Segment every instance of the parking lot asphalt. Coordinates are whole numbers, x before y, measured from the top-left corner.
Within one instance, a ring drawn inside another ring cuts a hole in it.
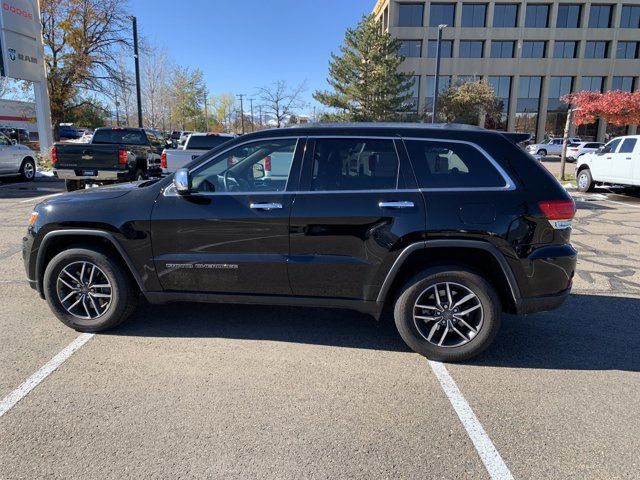
[[[472,414],[466,413],[428,361],[406,349],[390,322],[378,324],[365,315],[340,310],[187,304],[142,307],[128,322],[111,332],[94,336],[0,418],[0,478],[457,478],[510,478],[491,461],[500,459],[514,478],[637,478],[640,470],[640,278],[640,198],[603,189],[590,194],[573,193],[579,208],[572,239],[580,255],[573,295],[559,310],[522,317],[506,316],[496,344],[474,362],[444,366]],[[42,196],[61,191],[61,183],[40,181],[30,184],[0,182],[0,351],[0,398],[6,398],[80,335],[64,327],[26,283],[19,249],[29,212]],[[487,441],[499,455],[487,461]]]

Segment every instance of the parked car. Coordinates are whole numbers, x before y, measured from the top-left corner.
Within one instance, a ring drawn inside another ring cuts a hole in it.
[[[30,141],[29,135],[29,131],[23,128],[17,128],[2,126],[4,127],[0,127],[0,132],[9,138],[16,141],[18,143],[22,143]]]
[[[583,192],[592,191],[597,184],[613,184],[625,186],[640,186],[640,135],[616,137],[597,151],[580,156],[577,163],[576,172],[578,189]]]
[[[436,360],[455,361],[471,358],[491,344],[498,332],[502,311],[522,314],[557,308],[569,296],[576,265],[576,252],[569,243],[575,204],[563,187],[516,144],[521,135],[450,126],[406,124],[341,124],[260,131],[241,136],[208,153],[175,174],[160,180],[95,189],[48,199],[34,209],[22,250],[28,279],[63,323],[79,331],[94,332],[114,328],[132,313],[141,294],[151,303],[191,301],[350,308],[379,317],[386,307],[392,308],[399,333],[413,350]],[[287,175],[266,177],[262,166],[268,156],[287,159]],[[240,159],[229,167],[229,158]]]
[[[190,135],[197,132],[187,131],[182,131],[178,140],[178,145],[184,145],[189,135]]]
[[[85,188],[87,182],[103,185],[105,184],[147,179],[161,174],[160,157],[165,142],[148,130],[138,128],[120,127],[105,127],[96,129],[89,144],[56,143],[52,148],[51,155],[55,175],[59,178],[65,180],[67,190],[71,191]]]
[[[17,145],[15,140],[10,139],[5,135],[0,132],[0,177],[20,175],[24,181],[31,181],[35,178],[36,168],[36,153],[25,145]]]
[[[84,132],[72,126],[65,126],[61,125],[59,128],[58,133],[60,139],[77,139],[81,137]]]
[[[92,130],[85,130],[79,140],[82,143],[90,143],[93,137],[94,131]]]
[[[577,143],[571,143],[567,145],[566,161],[572,163],[576,161],[580,156],[591,152],[595,152],[605,144],[598,142],[579,142]]]
[[[215,133],[192,133],[187,139],[184,146],[176,149],[166,149],[162,152],[161,163],[163,174],[173,173],[178,169],[183,167],[204,153],[225,143],[235,137],[231,134]]]
[[[526,151],[531,154],[535,154],[545,156],[558,156],[562,154],[563,138],[551,138],[539,143],[530,144],[526,147]],[[570,143],[577,143],[581,142],[581,137],[572,137],[568,139]]]

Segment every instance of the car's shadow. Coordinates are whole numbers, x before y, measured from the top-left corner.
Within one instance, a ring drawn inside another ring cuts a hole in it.
[[[575,294],[557,311],[520,317],[506,316],[503,320],[502,328],[494,344],[481,356],[466,363],[471,365],[515,368],[640,371],[640,299]],[[409,352],[388,316],[378,323],[366,315],[348,311],[328,309],[199,304],[174,304],[162,306],[144,306],[126,323],[110,333],[125,336],[207,338],[225,338],[274,341],[403,352]]]

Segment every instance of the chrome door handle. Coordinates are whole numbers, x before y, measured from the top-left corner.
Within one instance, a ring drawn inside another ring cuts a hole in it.
[[[625,157],[626,160],[632,160],[632,157]]]
[[[251,203],[250,206],[251,209],[262,210],[267,210],[282,209],[283,207],[281,203]]]
[[[409,201],[397,201],[393,202],[379,202],[379,207],[382,208],[398,209],[405,208],[412,208],[414,207],[414,203]]]

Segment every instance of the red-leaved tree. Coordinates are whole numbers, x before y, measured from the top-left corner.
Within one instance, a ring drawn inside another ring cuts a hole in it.
[[[600,118],[611,124],[619,126],[634,125],[640,124],[640,90],[632,93],[617,90],[603,93],[587,91],[583,91],[566,95],[561,98],[562,101],[574,107],[574,124],[579,125],[595,123],[596,119]]]

